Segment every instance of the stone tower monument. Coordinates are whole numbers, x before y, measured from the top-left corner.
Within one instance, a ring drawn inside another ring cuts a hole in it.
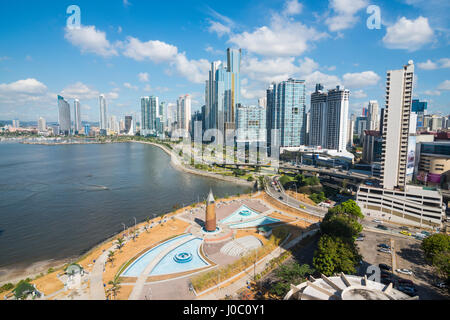
[[[215,202],[214,197],[211,189],[210,191],[206,201],[206,210],[205,225],[205,229],[207,232],[211,232],[216,231],[216,223]]]

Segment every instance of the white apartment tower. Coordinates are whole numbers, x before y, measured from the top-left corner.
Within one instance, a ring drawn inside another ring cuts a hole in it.
[[[379,130],[379,106],[377,101],[375,100],[371,100],[369,101],[368,110],[368,130]]]
[[[186,130],[188,133],[190,129],[191,113],[191,97],[188,95],[183,95],[185,96],[180,96],[178,100],[177,101],[177,128],[179,129]]]
[[[46,121],[43,117],[40,117],[38,121],[38,131],[41,132],[45,132],[47,130]]]
[[[414,67],[413,61],[411,59],[406,66],[399,70],[391,70],[387,72],[386,87],[386,104],[383,125],[382,167],[381,174],[383,188],[388,189],[400,188],[404,189],[406,182],[406,171],[408,147],[411,107]]]
[[[327,149],[336,150],[340,152],[346,151],[347,142],[347,135],[348,127],[347,129],[349,101],[349,90],[340,88],[338,85],[335,89],[328,90],[327,103],[327,119],[326,128],[327,144],[326,142]]]
[[[77,133],[81,133],[82,128],[81,125],[81,118],[80,107],[80,103],[78,99],[75,99],[74,102],[74,124],[73,122],[74,133],[79,132]]]
[[[100,111],[100,129],[103,130],[107,130],[108,121],[107,120],[107,108],[105,96],[102,93],[99,97]]]

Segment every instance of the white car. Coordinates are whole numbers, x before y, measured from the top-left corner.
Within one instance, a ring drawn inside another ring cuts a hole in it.
[[[403,268],[401,269],[396,269],[396,272],[407,275],[412,275],[413,273],[412,271],[408,269],[403,269]]]
[[[360,237],[356,238],[356,241],[363,241],[364,239],[364,237]]]
[[[383,223],[383,221],[378,219],[374,219],[373,222],[381,224]]]
[[[388,253],[390,254],[391,252],[391,250],[385,248],[382,248],[378,249],[379,252]]]

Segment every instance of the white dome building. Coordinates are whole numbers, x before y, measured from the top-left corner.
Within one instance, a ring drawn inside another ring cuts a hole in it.
[[[411,297],[401,291],[394,289],[392,283],[386,285],[370,280],[365,276],[363,277],[351,275],[344,275],[342,272],[340,276],[327,277],[321,274],[321,279],[315,279],[310,276],[310,280],[295,286],[291,284],[291,289],[284,298],[284,300],[369,300],[418,300],[418,296]]]

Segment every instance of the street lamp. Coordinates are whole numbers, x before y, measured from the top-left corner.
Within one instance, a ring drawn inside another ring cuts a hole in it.
[[[123,222],[122,224],[124,228],[124,234],[125,232],[126,226]]]

